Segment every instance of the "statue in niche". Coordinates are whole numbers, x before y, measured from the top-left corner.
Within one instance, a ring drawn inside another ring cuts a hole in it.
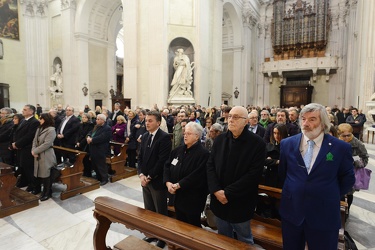
[[[56,99],[56,95],[59,94],[61,95],[63,91],[63,78],[61,66],[58,62],[56,65],[55,63],[55,73],[50,77],[51,83],[52,81],[52,86],[50,87],[51,95],[53,99]]]
[[[175,53],[176,55],[174,59],[173,68],[174,66],[175,72],[171,84],[171,89],[169,93],[169,98],[177,97],[192,97],[193,95],[191,90],[191,86],[193,79],[192,75],[194,67],[194,62],[190,63],[190,60],[187,55],[185,55],[183,49],[178,49]]]

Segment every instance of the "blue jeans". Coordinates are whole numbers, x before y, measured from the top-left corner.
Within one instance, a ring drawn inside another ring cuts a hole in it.
[[[250,220],[244,222],[238,223],[231,223],[221,219],[215,216],[218,230],[218,233],[229,237],[234,238],[234,232],[236,232],[237,238],[240,241],[253,245],[254,243],[252,234],[250,226]]]

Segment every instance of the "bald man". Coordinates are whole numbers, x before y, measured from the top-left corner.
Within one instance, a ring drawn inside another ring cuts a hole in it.
[[[266,145],[262,138],[248,130],[248,116],[247,111],[244,107],[236,106],[230,110],[228,118],[228,131],[220,135],[216,138],[212,148],[211,154],[207,164],[207,173],[209,190],[211,195],[211,202],[210,206],[216,217],[216,221],[219,233],[234,238],[233,232],[236,232],[238,240],[254,245],[250,224],[250,219],[252,218],[258,192],[258,182],[261,176],[266,157]]]

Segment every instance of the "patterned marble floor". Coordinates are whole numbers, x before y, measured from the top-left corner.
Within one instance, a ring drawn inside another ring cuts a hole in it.
[[[59,189],[64,187],[59,184],[54,184],[53,189],[54,189],[53,198],[43,202],[37,207],[0,219],[0,250],[7,250],[11,249],[24,250],[43,250],[47,249],[58,250],[63,250],[80,249],[84,250],[93,249],[92,239],[96,221],[93,217],[93,200],[99,196],[107,196],[127,202],[137,206],[143,207],[142,197],[138,177],[135,176],[115,183],[110,183],[96,190],[62,201],[59,198]],[[373,171],[372,182],[368,191],[364,191],[356,192],[349,219],[347,225],[347,229],[357,244],[358,249],[375,249],[375,182],[374,178],[375,168],[375,145],[370,144],[366,144],[370,157],[368,168]],[[112,246],[130,234],[142,238],[142,234],[136,231],[132,231],[119,224],[112,224],[107,239],[107,245]]]

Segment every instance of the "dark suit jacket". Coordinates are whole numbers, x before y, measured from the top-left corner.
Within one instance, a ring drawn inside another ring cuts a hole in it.
[[[281,142],[279,170],[280,177],[285,180],[281,199],[280,212],[281,218],[297,226],[301,225],[305,221],[312,229],[329,230],[337,230],[341,227],[340,208],[340,198],[348,192],[353,187],[355,180],[353,166],[352,150],[350,144],[329,135],[325,134],[320,150],[309,175],[307,172],[304,161],[299,149],[299,146],[303,135],[301,134],[284,139]]]
[[[120,109],[115,115],[115,112],[112,113],[110,117],[110,118],[113,122],[112,123],[113,125],[116,124],[117,120],[117,116],[121,115],[124,116],[124,114]]]
[[[150,176],[152,179],[148,185],[152,185],[153,188],[159,190],[167,187],[163,184],[163,171],[164,165],[168,158],[171,151],[171,141],[170,136],[159,128],[153,140],[151,147],[149,149],[147,146],[148,139],[150,135],[148,131],[142,137],[141,147],[138,159],[138,174],[142,173],[147,176]]]
[[[61,143],[65,146],[67,145],[74,146],[77,134],[79,129],[80,123],[80,121],[77,117],[73,115],[66,124],[63,131],[64,138],[61,139]],[[63,119],[58,129],[57,134],[60,134],[61,132],[61,128],[64,122],[64,119]]]
[[[255,134],[259,135],[262,139],[263,138],[266,131],[266,129],[260,124],[257,125],[257,129],[255,133]]]
[[[31,153],[32,144],[36,131],[40,124],[38,120],[33,116],[29,120],[25,120],[20,124],[15,132],[14,139],[15,144],[18,149],[17,150],[17,158],[19,159],[19,163],[20,167],[24,168],[34,168],[34,164],[33,157]]]
[[[106,157],[108,155],[110,155],[110,145],[109,143],[112,137],[112,133],[111,126],[110,128],[105,122],[103,126],[97,126],[96,131],[92,130],[88,135],[92,137],[92,141],[89,145],[90,151],[90,155],[92,159],[96,158],[100,158],[102,159]]]
[[[16,131],[15,138],[15,144],[18,149],[23,149],[25,148],[30,149],[30,156],[31,154],[31,150],[32,144],[36,131],[40,124],[38,120],[33,116],[28,120],[24,120],[18,127]]]
[[[258,191],[258,183],[264,167],[265,157],[265,144],[262,138],[251,132],[245,127],[242,133],[235,141],[230,131],[220,135],[215,139],[209,159],[207,163],[207,171],[208,185],[211,196],[211,209],[216,216],[226,221],[233,223],[237,223],[244,222],[252,218],[255,207]],[[218,201],[214,193],[220,190],[224,190],[228,203],[224,205]]]

